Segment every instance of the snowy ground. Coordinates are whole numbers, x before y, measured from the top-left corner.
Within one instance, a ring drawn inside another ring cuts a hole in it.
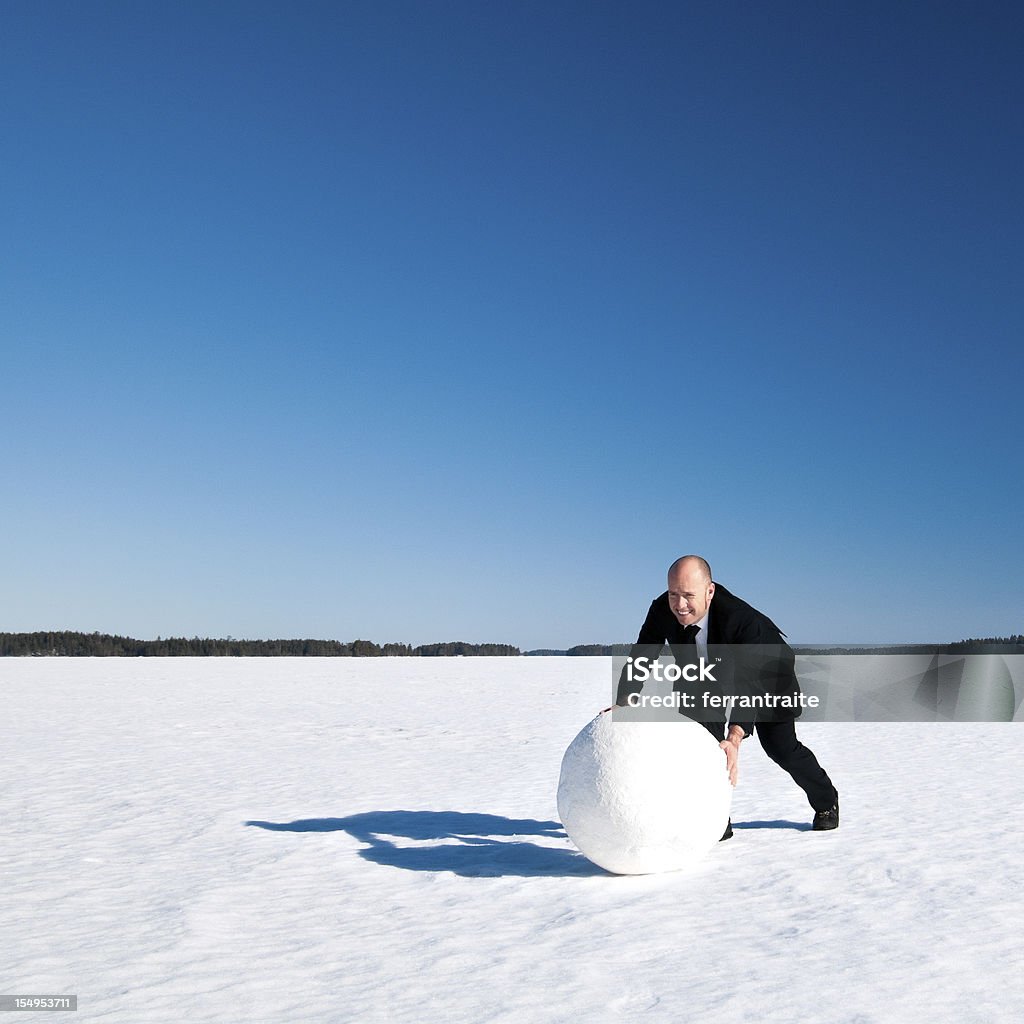
[[[0,662],[5,727],[0,792],[0,993],[77,993],[80,1021],[456,1022],[651,1021],[739,1022],[1006,1022],[1024,1019],[1021,782],[1024,729],[1018,724],[805,724],[800,731],[841,789],[842,825],[836,833],[811,833],[804,797],[752,742],[745,745],[732,814],[737,838],[719,845],[693,872],[641,877],[611,877],[577,855],[556,821],[555,794],[561,755],[578,730],[607,702],[610,671],[606,659],[6,659]]]

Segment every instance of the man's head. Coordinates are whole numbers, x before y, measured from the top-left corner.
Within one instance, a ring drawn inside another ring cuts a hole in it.
[[[715,586],[712,581],[710,565],[701,557],[696,555],[687,555],[676,560],[668,570],[668,594],[671,610],[681,624],[685,626],[698,622],[706,613],[713,597]]]

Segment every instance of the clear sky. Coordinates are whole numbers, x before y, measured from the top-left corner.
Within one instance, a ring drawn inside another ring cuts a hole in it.
[[[0,417],[2,565],[0,631],[67,629],[127,634],[503,642],[526,648],[631,640],[677,554],[704,553],[721,582],[768,613],[797,642],[927,642],[1024,631],[1021,415],[1024,324],[1024,7],[1016,3],[629,2],[0,2]]]

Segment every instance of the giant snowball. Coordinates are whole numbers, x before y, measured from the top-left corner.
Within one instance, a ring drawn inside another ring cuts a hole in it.
[[[602,713],[586,726],[567,748],[562,761],[557,796],[558,813],[569,838],[590,861],[616,874],[641,874],[675,870],[694,864],[719,841],[728,824],[732,792],[723,751],[705,728],[691,721],[658,722],[614,721],[611,713]]]

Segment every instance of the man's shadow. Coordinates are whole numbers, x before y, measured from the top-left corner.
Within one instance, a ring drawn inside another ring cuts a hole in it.
[[[358,854],[370,862],[413,871],[448,871],[468,877],[519,876],[591,876],[608,874],[571,848],[542,845],[530,841],[530,836],[566,840],[566,835],[559,822],[508,818],[493,814],[452,811],[424,811],[393,810],[366,812],[339,818],[315,818],[282,823],[252,820],[245,824],[273,831],[326,833],[342,830],[366,845]]]
[[[812,825],[809,823],[789,821],[789,820],[776,819],[774,820],[764,820],[740,822],[733,822],[733,829],[790,829],[800,831],[807,831],[812,830]]]

